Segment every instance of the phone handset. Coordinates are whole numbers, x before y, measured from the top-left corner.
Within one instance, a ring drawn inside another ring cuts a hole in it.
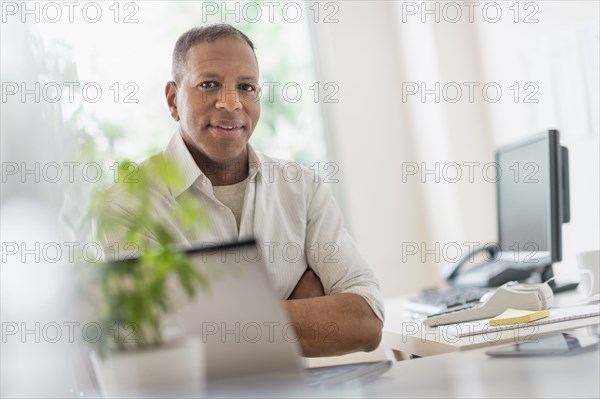
[[[480,253],[486,253],[490,260],[494,260],[499,253],[499,247],[496,243],[495,245],[487,245],[477,248],[465,255],[453,266],[451,271],[446,275],[446,280],[451,284],[454,279],[458,276],[460,270],[464,264],[471,259],[476,255]]]
[[[435,315],[430,316],[424,320],[424,324],[428,326],[433,326],[458,323],[476,320],[487,319],[495,317],[499,315],[509,308],[535,311],[548,309],[552,306],[554,293],[547,283],[535,284],[519,284],[515,282],[509,282],[482,297],[481,303],[472,308]]]

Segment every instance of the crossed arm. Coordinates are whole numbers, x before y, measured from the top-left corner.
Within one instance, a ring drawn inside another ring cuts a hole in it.
[[[341,355],[358,351],[372,351],[376,349],[381,341],[382,331],[382,323],[365,300],[361,296],[351,293],[343,293],[326,296],[320,280],[312,270],[307,269],[285,304],[287,311],[298,330],[302,352],[306,357],[329,356]]]

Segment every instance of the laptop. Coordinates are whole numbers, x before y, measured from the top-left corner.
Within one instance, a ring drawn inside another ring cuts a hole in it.
[[[208,387],[232,386],[232,381],[242,381],[241,386],[266,383],[293,384],[303,386],[344,383],[350,381],[363,383],[391,368],[391,361],[372,362],[330,367],[306,368],[301,353],[296,329],[289,319],[282,300],[278,298],[268,278],[264,257],[255,241],[191,249],[186,252],[194,266],[209,279],[209,288],[198,292],[191,301],[178,284],[173,284],[170,289],[176,304],[176,311],[167,318],[167,325],[179,328],[183,334],[201,336],[204,343]]]

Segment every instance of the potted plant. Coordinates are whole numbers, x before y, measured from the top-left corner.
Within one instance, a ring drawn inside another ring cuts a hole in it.
[[[102,329],[102,334],[90,358],[104,396],[145,395],[172,393],[193,394],[201,391],[203,386],[204,360],[200,337],[170,336],[165,333],[164,318],[175,305],[170,295],[170,284],[179,284],[190,298],[209,286],[207,277],[197,270],[179,249],[174,236],[158,218],[153,210],[152,190],[182,184],[182,178],[174,165],[161,156],[156,156],[140,167],[130,162],[121,163],[112,188],[94,193],[90,214],[94,220],[96,236],[106,245],[105,237],[110,236],[113,243],[122,245],[132,259],[111,259],[93,269],[98,305],[96,310],[98,323]],[[180,206],[169,215],[187,229],[197,229],[204,226],[205,216],[198,202],[192,198],[177,198]],[[114,212],[109,201],[116,193],[131,200],[133,210],[126,220]],[[146,238],[150,230],[158,240],[158,244]]]

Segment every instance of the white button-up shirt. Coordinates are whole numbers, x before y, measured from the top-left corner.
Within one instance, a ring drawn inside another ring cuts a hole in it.
[[[369,266],[359,253],[354,242],[344,227],[342,214],[329,188],[315,172],[299,164],[273,158],[256,153],[249,144],[249,173],[239,230],[234,214],[214,196],[211,182],[197,165],[182,139],[181,134],[177,131],[161,155],[170,160],[179,168],[185,183],[177,187],[166,187],[152,192],[156,215],[173,234],[181,246],[194,246],[210,243],[223,243],[253,238],[258,243],[266,264],[269,277],[281,299],[287,299],[308,266],[318,275],[327,295],[342,293],[354,293],[363,297],[383,322],[384,309],[378,281]],[[178,200],[184,192],[190,194],[199,201],[205,210],[208,218],[208,228],[199,233],[186,230],[171,217],[173,209],[179,206]],[[116,185],[111,190],[111,208],[125,224],[136,205]],[[149,240],[159,242],[151,230],[144,233]],[[143,167],[154,159],[150,158],[139,167]]]

